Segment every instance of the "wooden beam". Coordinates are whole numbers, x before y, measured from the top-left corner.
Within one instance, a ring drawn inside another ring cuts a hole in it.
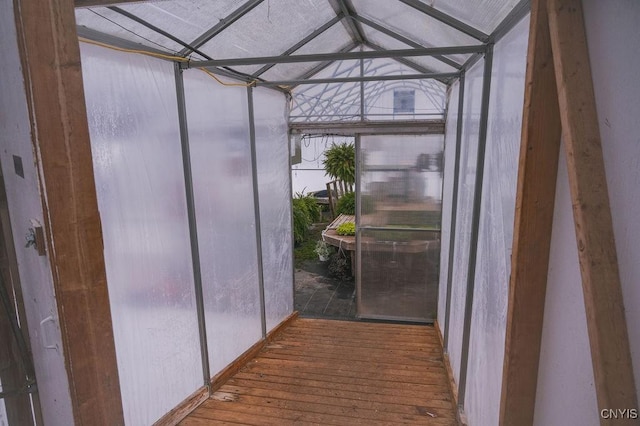
[[[550,0],[548,9],[551,39],[562,125],[562,132],[566,154],[584,298],[596,391],[599,409],[633,409],[638,407],[618,265],[596,107],[581,0]],[[628,420],[629,424],[637,424],[637,420]],[[628,424],[621,420],[619,424]]]
[[[53,280],[75,424],[82,425],[116,425],[124,423],[105,270],[101,224],[98,210],[81,70],[79,45],[75,28],[74,5],[72,0],[15,0],[16,20],[32,130],[34,150],[37,156],[47,240],[47,251],[53,275]]]
[[[505,349],[500,411],[500,425],[529,425],[533,424],[547,280],[560,142],[561,129],[546,6],[546,0],[533,0],[531,11],[521,143],[520,149],[513,244],[511,263]]]

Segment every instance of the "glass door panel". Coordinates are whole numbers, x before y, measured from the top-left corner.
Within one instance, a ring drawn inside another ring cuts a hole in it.
[[[357,281],[358,315],[362,318],[431,322],[436,316],[439,264],[442,187],[443,135],[361,135],[358,141],[358,206],[356,218],[357,226]]]

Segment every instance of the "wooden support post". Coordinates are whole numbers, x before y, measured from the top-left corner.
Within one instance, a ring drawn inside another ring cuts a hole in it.
[[[65,358],[75,421],[76,425],[118,425],[124,423],[105,270],[101,224],[98,209],[84,96],[73,0],[15,0],[16,20],[25,79],[34,146],[39,165],[43,207],[47,233],[49,258],[52,270]]]
[[[546,0],[533,0],[531,7],[531,13],[522,132],[519,163],[508,310],[500,411],[500,425],[529,425],[533,423],[547,279],[558,165],[561,129],[546,7]]]
[[[548,13],[562,127],[562,132],[566,153],[585,306],[598,405],[599,409],[633,409],[638,407],[618,265],[596,107],[583,16],[581,0],[549,0]],[[629,424],[637,424],[637,420],[628,420]]]

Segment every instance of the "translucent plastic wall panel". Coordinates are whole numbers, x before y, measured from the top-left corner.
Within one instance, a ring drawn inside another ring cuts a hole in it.
[[[475,186],[480,106],[482,90],[483,61],[479,61],[466,75],[465,82],[465,101],[463,116],[463,128],[461,145],[460,168],[456,228],[456,242],[454,250],[454,270],[448,272],[452,274],[452,290],[449,335],[449,351],[451,363],[456,382],[459,382],[463,326],[470,247],[470,241],[473,198]]]
[[[340,51],[347,46],[353,43],[351,38],[345,29],[343,23],[338,22],[318,36],[294,52],[293,55],[298,55],[320,53],[330,53]],[[310,63],[302,63],[280,64],[273,67],[261,76],[267,80],[272,80],[295,79],[303,75],[319,64],[318,62],[312,62]]]
[[[302,2],[298,0],[279,0],[277,1],[264,1],[229,27],[202,46],[202,51],[217,59],[230,58],[279,55],[335,16],[332,8],[323,0],[309,0]],[[233,68],[239,71],[250,74],[263,66],[255,65],[253,66],[239,66]]]
[[[124,16],[105,7],[96,7],[94,8],[88,8],[76,9],[75,13],[77,25],[86,27],[107,34],[119,37],[123,39],[139,43],[152,48],[163,50],[173,53],[179,52],[183,47],[179,44],[160,34]]]
[[[360,117],[360,83],[329,83],[328,84],[304,85],[295,89],[293,99],[293,105],[290,116],[291,121],[316,121],[339,120],[352,120]],[[350,77],[360,75],[360,61],[353,60],[335,62],[314,76],[316,78]]]
[[[479,44],[477,40],[411,7],[396,1],[392,2],[385,0],[352,0],[356,12],[369,19],[394,31],[426,46],[446,46]]]
[[[400,41],[370,27],[364,25],[363,30],[367,39],[376,45],[388,50],[396,50],[411,49],[412,47]],[[439,60],[429,56],[425,56],[421,57],[411,57],[407,59],[414,63],[427,69],[432,72],[456,72],[455,68]]]
[[[250,149],[247,90],[243,87],[228,87],[220,84],[203,72],[196,70],[184,71],[186,101],[200,252],[209,356],[212,376],[244,352],[262,337],[258,276],[257,251]]]
[[[446,85],[434,79],[424,80],[394,80],[364,82],[365,106],[366,117],[372,120],[395,119],[405,120],[416,119],[439,119],[444,117],[446,93]],[[366,76],[382,76],[416,74],[416,71],[392,59],[378,59],[365,62],[364,70]],[[408,93],[412,95],[412,99],[407,108],[399,108],[396,97],[396,91],[403,93]]]
[[[444,333],[446,319],[446,302],[447,284],[449,273],[448,266],[450,246],[453,194],[453,191],[457,129],[457,124],[460,117],[458,116],[460,83],[458,81],[452,85],[449,97],[448,108],[445,131],[444,162],[443,201],[442,208],[440,272],[439,281],[438,322],[442,333]]]
[[[263,274],[267,330],[271,329],[293,312],[293,282],[291,212],[290,207],[291,193],[289,164],[288,127],[286,117],[286,100],[283,94],[269,89],[258,88],[254,90],[254,108],[258,179],[259,184],[260,220],[262,247]]]
[[[360,118],[360,83],[332,83],[312,86],[307,86],[309,90],[306,90],[299,94],[294,94],[294,104],[290,117],[292,121],[317,121],[340,120],[352,120]]]
[[[495,45],[492,72],[491,98],[490,102],[479,234],[479,241],[472,317],[467,386],[465,408],[470,424],[498,424],[503,362],[507,306],[515,207],[518,161],[521,136],[522,114],[529,24],[526,18]]]
[[[176,37],[186,43],[190,43],[213,26],[243,4],[243,0],[210,1],[206,0],[174,0],[170,1],[150,1],[138,3],[117,5],[122,9],[150,23]],[[183,46],[118,13],[103,7],[76,9],[76,18],[78,25],[80,25],[156,48],[163,47],[175,52],[182,50]],[[196,58],[201,59],[197,54]]]
[[[519,0],[483,0],[471,2],[467,0],[427,1],[421,0],[425,3],[457,19],[470,25],[475,28],[488,34],[490,34],[497,26],[519,2]]]
[[[130,425],[150,425],[186,398],[202,385],[202,374],[183,176],[173,67],[170,63],[139,55],[123,53],[82,44],[82,63],[98,199],[104,235],[104,248],[121,390],[126,423]]]
[[[360,137],[360,166],[358,232],[359,255],[358,294],[358,315],[362,317],[424,321],[434,321],[436,313],[438,284],[438,268],[440,244],[440,221],[441,209],[443,136],[439,135],[402,136],[392,135],[364,136]]]

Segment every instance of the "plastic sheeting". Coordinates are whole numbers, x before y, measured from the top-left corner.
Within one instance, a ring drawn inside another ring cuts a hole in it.
[[[142,56],[117,52],[89,45],[82,45],[82,63],[98,200],[104,235],[104,248],[117,358],[125,420],[128,425],[150,425],[186,398],[202,384],[201,362],[186,207],[173,67],[170,63]]]
[[[442,185],[441,167],[443,140],[442,135],[388,135],[366,136],[360,137],[360,190],[358,222],[358,315],[362,317],[419,321],[434,321],[436,312],[438,285],[438,268],[440,245],[440,225]]]
[[[258,88],[253,90],[255,132],[259,197],[264,291],[266,326],[268,331],[277,325],[287,316],[293,312],[293,258],[290,200],[291,200],[291,190],[289,164],[288,125],[285,114],[286,110],[286,100],[283,94],[269,89]]]
[[[212,376],[233,361],[262,337],[256,236],[250,147],[247,88],[223,86],[200,70],[188,70],[183,73],[184,79],[198,235],[202,276],[210,367]]]
[[[490,34],[497,26],[519,2],[519,0],[476,0],[471,3],[467,0],[432,0],[430,1],[420,0],[439,10],[488,34]]]
[[[522,114],[529,23],[527,18],[521,22],[495,46],[492,70],[492,78],[482,199],[473,303],[465,408],[470,424],[498,424],[502,376],[510,267],[514,221],[518,162],[521,136]]]
[[[335,13],[324,0],[307,0],[303,2],[296,0],[280,0],[276,1],[265,1],[261,3],[243,17],[202,46],[201,50],[212,57],[217,59],[243,57],[279,55],[334,17]],[[233,67],[238,71],[251,74],[262,67],[262,65]]]
[[[364,36],[375,45],[391,50],[397,50],[410,49],[413,47],[402,42],[377,30],[367,26],[363,26]],[[405,58],[408,60],[433,72],[456,72],[457,70],[451,66],[431,56],[425,56],[423,57],[417,57]],[[417,73],[415,69],[413,73]]]
[[[446,85],[434,79],[424,79],[420,80],[395,80],[371,82],[364,82],[365,102],[365,110],[367,118],[374,120],[397,119],[401,120],[424,119],[437,119],[443,117],[446,105]],[[366,76],[381,75],[394,75],[417,74],[417,71],[393,59],[375,59],[364,61],[364,72]],[[414,102],[406,112],[396,111],[393,93],[397,90],[408,90],[413,92]]]
[[[189,43],[205,32],[219,21],[225,18],[234,10],[242,5],[243,0],[210,1],[206,0],[173,0],[169,1],[150,1],[131,4],[119,4],[118,7],[177,37],[183,41]],[[92,7],[76,9],[76,20],[78,25],[84,26],[110,34],[154,48],[163,48],[176,52],[182,50],[183,46],[133,20],[105,7]]]
[[[364,95],[366,118],[373,120],[413,119],[422,118],[434,119],[443,117],[445,108],[446,85],[436,80],[390,80],[388,81],[366,82],[364,86]],[[310,121],[353,120],[360,119],[361,83],[332,83],[330,84],[304,85],[295,89],[293,97],[294,103],[290,117],[291,121]],[[417,71],[393,59],[367,59],[362,62],[364,75],[369,76],[416,74]],[[353,77],[360,76],[360,61],[356,60],[336,61],[313,78],[340,77]],[[415,95],[415,107],[413,114],[399,114],[394,111],[394,89],[404,89],[413,90]]]
[[[343,24],[338,22],[293,53],[294,55],[298,55],[320,53],[330,53],[342,50],[353,43]],[[309,62],[305,63],[278,64],[265,73],[262,77],[269,80],[296,79],[320,64],[319,62]]]
[[[471,45],[479,42],[475,39],[417,10],[398,1],[392,2],[385,0],[351,0],[357,13],[406,37],[427,46],[442,46]],[[464,62],[465,55],[451,56],[459,62]]]
[[[469,258],[472,208],[476,177],[476,170],[480,106],[482,87],[483,61],[481,59],[465,76],[465,99],[463,111],[463,127],[461,145],[459,182],[456,227],[456,241],[454,249],[454,270],[449,272],[452,276],[449,336],[449,354],[455,380],[458,384],[460,371],[462,339]]]
[[[445,132],[444,155],[443,201],[442,206],[441,241],[440,275],[439,280],[438,323],[443,333],[445,332],[447,310],[446,301],[448,279],[450,272],[448,268],[450,245],[450,239],[452,226],[453,183],[454,177],[455,157],[457,134],[457,124],[460,117],[458,116],[460,83],[457,83],[452,86],[449,97],[448,109]]]

